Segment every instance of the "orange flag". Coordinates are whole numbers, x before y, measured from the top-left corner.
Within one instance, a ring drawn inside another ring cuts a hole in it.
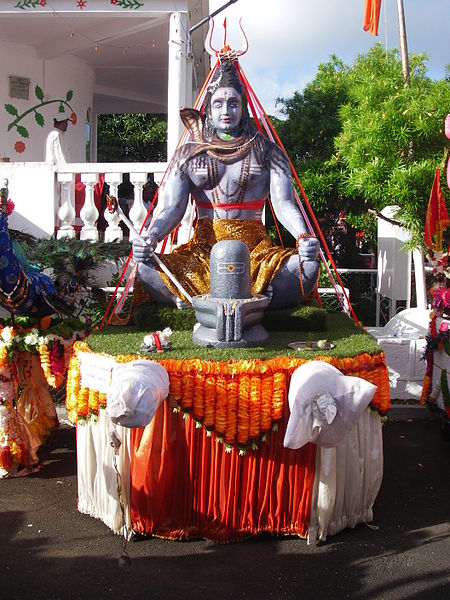
[[[364,16],[363,29],[373,35],[378,36],[378,27],[380,10],[381,4],[381,0],[364,0]]]
[[[445,202],[440,185],[439,168],[437,168],[429,201],[427,211],[425,222],[425,242],[428,247],[433,248],[434,244],[433,245],[432,235],[444,229],[450,222]],[[441,248],[435,248],[439,250]]]

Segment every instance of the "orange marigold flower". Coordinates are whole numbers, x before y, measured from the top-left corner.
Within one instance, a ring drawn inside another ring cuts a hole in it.
[[[22,153],[25,151],[26,147],[25,143],[22,141],[18,141],[14,144],[14,148],[17,153]]]

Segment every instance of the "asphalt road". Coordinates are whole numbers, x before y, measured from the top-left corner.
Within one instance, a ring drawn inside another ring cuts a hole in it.
[[[0,597],[5,600],[26,599],[181,599],[201,598],[218,600],[227,598],[290,599],[445,599],[450,597],[450,444],[441,438],[437,421],[430,417],[415,419],[413,411],[393,412],[384,427],[385,472],[382,487],[374,508],[376,530],[361,525],[352,530],[346,530],[314,548],[301,539],[264,536],[236,544],[222,545],[206,541],[179,542],[148,538],[130,542],[127,549],[132,561],[129,572],[119,569],[118,560],[122,550],[121,540],[97,519],[78,513],[76,506],[77,486],[76,477],[75,434],[73,429],[63,427],[55,433],[49,445],[39,453],[45,467],[40,472],[24,477],[0,481]]]

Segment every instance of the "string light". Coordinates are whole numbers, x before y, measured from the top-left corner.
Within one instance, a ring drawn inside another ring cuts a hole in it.
[[[99,44],[94,40],[80,31],[69,29],[66,24],[68,31],[68,36],[72,39],[76,37],[83,38],[90,42],[94,45],[93,49],[95,52],[99,52],[100,48]],[[103,47],[104,46],[121,50],[122,55],[125,56],[130,48],[136,48],[145,46],[145,44],[132,45],[128,47],[122,47],[118,45],[105,41],[101,43]],[[54,17],[58,17],[65,23],[67,23],[66,19],[61,14],[54,10],[52,10],[51,15]],[[157,41],[152,40],[151,44],[151,48],[154,49],[158,47]],[[193,12],[198,12],[197,6],[195,7]]]

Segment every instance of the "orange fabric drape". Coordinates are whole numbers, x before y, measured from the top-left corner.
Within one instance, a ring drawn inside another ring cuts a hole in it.
[[[364,14],[363,29],[373,35],[378,36],[378,31],[379,17],[381,4],[381,0],[364,0]]]
[[[278,431],[271,433],[269,443],[262,443],[257,450],[248,450],[244,457],[235,451],[227,452],[224,445],[208,435],[206,430],[197,428],[194,420],[175,413],[166,401],[158,410],[152,423],[145,428],[131,430],[131,515],[133,530],[142,534],[178,539],[202,537],[222,542],[238,541],[246,537],[264,532],[274,533],[295,534],[305,537],[308,529],[314,474],[316,446],[311,443],[296,451],[282,447],[286,423],[284,419]]]
[[[171,391],[168,399],[159,408],[151,424],[145,428],[131,429],[130,507],[133,531],[143,534],[178,539],[202,537],[223,542],[235,541],[264,532],[306,536],[309,522],[315,466],[316,445],[309,444],[296,451],[282,447],[289,413],[287,397],[290,375],[304,360],[297,357],[280,356],[269,360],[225,361],[163,359],[159,361],[169,373]],[[316,357],[335,366],[345,374],[363,378],[378,386],[370,406],[384,414],[389,408],[389,378],[384,355],[361,354],[351,358]],[[90,417],[106,406],[106,396],[81,386],[79,351],[90,352],[86,342],[76,342],[68,371],[66,405],[69,417],[73,423]],[[125,355],[116,357],[116,362],[127,362],[139,356]],[[241,401],[249,398],[248,411],[239,408]],[[272,400],[281,391],[280,405]],[[277,431],[269,430],[277,425]]]

